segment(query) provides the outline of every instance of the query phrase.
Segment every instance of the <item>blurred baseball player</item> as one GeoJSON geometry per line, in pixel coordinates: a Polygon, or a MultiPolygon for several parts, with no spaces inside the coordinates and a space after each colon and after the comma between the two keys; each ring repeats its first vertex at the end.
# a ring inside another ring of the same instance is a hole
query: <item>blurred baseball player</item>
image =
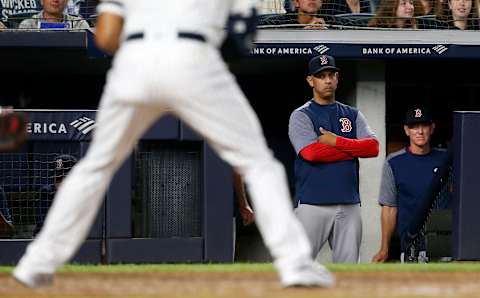
{"type": "Polygon", "coordinates": [[[251,43],[255,27],[255,0],[193,0],[171,1],[145,0],[108,0],[100,3],[96,32],[97,44],[102,49],[116,54],[112,68],[109,72],[97,119],[97,127],[89,150],[85,158],[77,164],[62,184],[39,235],[30,245],[14,271],[14,277],[26,286],[33,287],[48,285],[52,282],[53,273],[71,258],[85,239],[113,175],[117,169],[131,152],[134,145],[150,125],[161,117],[167,109],[186,122],[204,137],[224,160],[228,161],[246,180],[256,212],[258,226],[272,255],[283,286],[312,286],[329,287],[334,285],[334,277],[324,267],[313,262],[309,242],[302,227],[293,214],[283,167],[273,156],[266,144],[258,119],[221,58],[218,48],[224,39],[226,26],[229,39],[241,48],[251,43]]]}

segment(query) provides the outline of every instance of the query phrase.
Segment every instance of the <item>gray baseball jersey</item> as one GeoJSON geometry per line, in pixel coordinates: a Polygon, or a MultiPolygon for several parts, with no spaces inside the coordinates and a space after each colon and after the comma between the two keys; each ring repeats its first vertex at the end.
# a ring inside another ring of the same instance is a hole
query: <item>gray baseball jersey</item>
{"type": "MultiPolygon", "coordinates": [[[[310,101],[303,106],[297,109],[291,114],[289,124],[289,137],[294,148],[296,153],[299,154],[300,151],[307,146],[316,142],[318,138],[318,134],[315,130],[312,122],[310,118],[303,112],[301,110],[305,105],[309,105],[310,101]]],[[[372,137],[376,137],[374,133],[368,124],[364,115],[359,111],[355,123],[357,130],[357,139],[372,137]]]]}

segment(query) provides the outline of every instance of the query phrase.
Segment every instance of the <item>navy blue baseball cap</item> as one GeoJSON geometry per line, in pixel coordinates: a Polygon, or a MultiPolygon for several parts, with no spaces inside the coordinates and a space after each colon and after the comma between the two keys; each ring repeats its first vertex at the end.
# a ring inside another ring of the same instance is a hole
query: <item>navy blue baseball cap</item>
{"type": "Polygon", "coordinates": [[[335,60],[332,56],[326,55],[321,55],[315,57],[310,60],[308,65],[309,67],[309,73],[310,75],[314,75],[319,73],[322,71],[330,69],[332,70],[339,71],[339,68],[336,67],[335,60]]]}
{"type": "Polygon", "coordinates": [[[411,109],[410,109],[406,112],[405,119],[405,125],[410,125],[418,123],[433,123],[433,119],[429,109],[422,107],[416,107],[411,109]]]}
{"type": "Polygon", "coordinates": [[[73,167],[76,163],[77,162],[77,158],[71,155],[67,154],[60,154],[54,158],[53,162],[55,174],[54,175],[55,177],[68,175],[68,173],[73,167]]]}

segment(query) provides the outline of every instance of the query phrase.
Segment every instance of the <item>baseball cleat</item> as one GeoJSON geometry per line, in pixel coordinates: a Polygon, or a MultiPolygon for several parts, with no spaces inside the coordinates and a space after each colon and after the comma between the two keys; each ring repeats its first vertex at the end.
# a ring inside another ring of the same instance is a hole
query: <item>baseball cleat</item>
{"type": "Polygon", "coordinates": [[[335,276],[326,268],[322,265],[315,263],[312,263],[303,265],[288,273],[281,276],[281,283],[283,287],[315,287],[330,288],[335,285],[335,276]]]}
{"type": "Polygon", "coordinates": [[[24,286],[31,288],[50,287],[53,283],[53,274],[47,273],[36,272],[36,273],[25,271],[17,267],[13,272],[13,276],[15,280],[24,286]]]}

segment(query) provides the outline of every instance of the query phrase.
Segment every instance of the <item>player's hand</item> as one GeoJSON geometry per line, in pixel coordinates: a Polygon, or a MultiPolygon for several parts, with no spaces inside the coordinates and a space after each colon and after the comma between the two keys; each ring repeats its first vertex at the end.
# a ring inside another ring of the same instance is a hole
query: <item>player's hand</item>
{"type": "Polygon", "coordinates": [[[241,206],[239,207],[239,211],[242,217],[242,221],[244,226],[246,226],[252,224],[254,221],[254,213],[252,209],[249,205],[245,205],[247,206],[241,206]]]}
{"type": "Polygon", "coordinates": [[[388,251],[386,250],[380,250],[372,259],[372,263],[383,263],[387,261],[388,257],[388,251]]]}
{"type": "Polygon", "coordinates": [[[319,138],[318,137],[318,142],[324,144],[328,145],[333,147],[336,146],[336,139],[337,135],[329,131],[324,129],[325,128],[320,127],[320,132],[321,134],[319,138]]]}
{"type": "Polygon", "coordinates": [[[309,25],[305,26],[304,29],[327,29],[327,25],[323,18],[319,18],[315,17],[308,23],[312,25],[311,26],[309,25]]]}

